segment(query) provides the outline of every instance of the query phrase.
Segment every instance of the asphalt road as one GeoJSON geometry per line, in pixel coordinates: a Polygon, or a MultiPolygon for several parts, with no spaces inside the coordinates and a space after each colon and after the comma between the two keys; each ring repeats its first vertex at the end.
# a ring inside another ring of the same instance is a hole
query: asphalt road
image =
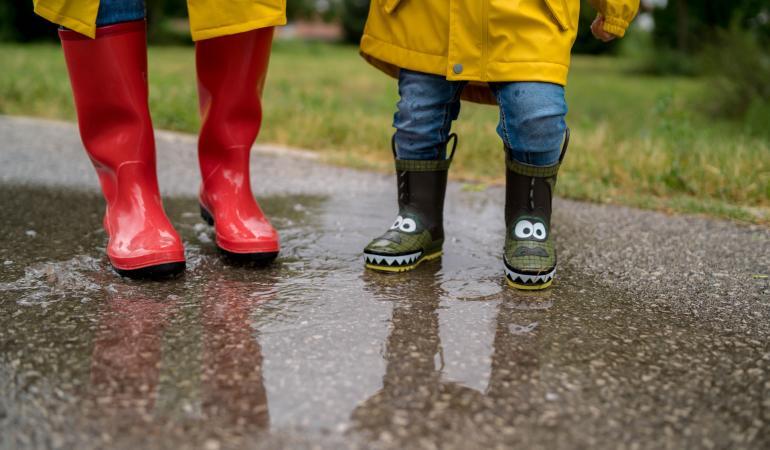
{"type": "Polygon", "coordinates": [[[552,289],[541,293],[519,293],[505,287],[500,257],[503,240],[503,191],[498,186],[479,191],[451,183],[448,194],[445,257],[408,274],[386,276],[364,272],[360,255],[364,245],[393,221],[395,205],[393,176],[327,166],[305,151],[257,146],[252,157],[253,189],[283,236],[283,251],[275,265],[265,269],[234,267],[222,261],[211,243],[212,232],[197,217],[198,172],[194,136],[157,132],[159,177],[167,209],[187,245],[189,269],[185,277],[165,283],[131,283],[111,273],[102,254],[106,236],[100,229],[101,203],[95,177],[72,124],[0,116],[0,268],[0,448],[208,448],[478,448],[769,448],[770,434],[770,229],[699,217],[679,216],[557,199],[554,222],[561,269],[552,289]]]}

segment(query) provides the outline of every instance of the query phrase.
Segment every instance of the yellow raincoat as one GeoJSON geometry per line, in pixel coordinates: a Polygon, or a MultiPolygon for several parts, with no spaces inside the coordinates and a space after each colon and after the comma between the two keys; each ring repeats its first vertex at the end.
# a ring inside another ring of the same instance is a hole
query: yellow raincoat
{"type": "MultiPolygon", "coordinates": [[[[362,56],[374,66],[395,77],[401,68],[444,76],[449,80],[470,80],[463,93],[463,99],[486,103],[496,103],[486,83],[496,81],[538,81],[566,85],[572,45],[576,39],[580,0],[372,0],[360,48],[362,56]]],[[[591,0],[595,7],[605,18],[604,30],[621,38],[639,9],[639,0],[591,0]]]]}
{"type": "MultiPolygon", "coordinates": [[[[227,35],[235,34],[260,28],[286,24],[286,0],[187,0],[192,38],[197,41],[227,35]]],[[[50,21],[90,37],[95,37],[96,21],[100,0],[33,0],[35,12],[50,21]]]]}

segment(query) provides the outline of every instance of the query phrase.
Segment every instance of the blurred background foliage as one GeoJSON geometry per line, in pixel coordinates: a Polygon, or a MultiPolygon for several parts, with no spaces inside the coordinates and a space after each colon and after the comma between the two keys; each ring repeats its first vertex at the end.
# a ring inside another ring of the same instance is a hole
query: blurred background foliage
{"type": "MultiPolygon", "coordinates": [[[[770,224],[770,0],[642,0],[642,12],[625,38],[607,45],[592,38],[589,26],[596,14],[587,0],[581,0],[580,23],[567,92],[574,145],[559,195],[581,199],[708,214],[770,224]]],[[[360,38],[371,0],[287,0],[288,26],[280,29],[272,57],[270,73],[271,87],[265,94],[266,123],[294,124],[264,129],[260,140],[319,151],[334,163],[386,170],[391,166],[387,144],[397,92],[395,83],[361,61],[354,46],[360,38]]],[[[32,13],[32,0],[0,0],[0,114],[20,114],[74,120],[74,114],[55,27],[32,13]]],[[[193,60],[186,16],[186,0],[147,0],[151,67],[151,106],[157,127],[195,133],[198,126],[193,60]]],[[[499,156],[499,143],[495,133],[496,109],[466,103],[456,129],[464,141],[475,145],[460,154],[452,176],[479,182],[500,182],[499,166],[488,163],[499,156]]]]}
{"type": "MultiPolygon", "coordinates": [[[[770,45],[770,2],[766,0],[642,0],[645,29],[650,32],[649,46],[655,56],[646,59],[644,69],[651,73],[664,74],[672,73],[693,75],[701,70],[698,55],[711,46],[720,44],[725,30],[738,30],[751,33],[761,45],[770,45]]],[[[344,41],[355,44],[360,38],[368,11],[370,0],[287,0],[287,13],[290,21],[321,21],[340,25],[344,41]]],[[[4,0],[0,5],[0,40],[26,42],[38,40],[55,40],[55,33],[47,23],[32,13],[32,0],[4,0]]],[[[147,0],[151,43],[160,44],[169,43],[180,44],[189,43],[185,27],[180,26],[186,16],[186,0],[147,0]]],[[[618,53],[620,41],[607,46],[593,39],[588,26],[596,15],[588,0],[581,0],[580,25],[573,52],[580,54],[618,53]]]]}
{"type": "MultiPolygon", "coordinates": [[[[770,121],[770,25],[770,0],[644,0],[637,25],[643,32],[633,34],[632,38],[605,44],[592,38],[589,25],[596,14],[587,0],[581,0],[580,25],[573,51],[577,54],[626,54],[637,61],[632,70],[658,76],[675,75],[709,77],[711,94],[707,100],[693,106],[706,109],[709,114],[750,121],[752,129],[762,132],[770,121]]],[[[360,38],[371,0],[287,0],[287,12],[290,22],[323,22],[339,25],[341,41],[355,44],[360,38]]],[[[0,40],[24,42],[56,39],[55,29],[32,13],[32,0],[5,0],[0,5],[0,40]]],[[[149,39],[152,44],[190,45],[186,22],[186,0],[148,0],[149,39]]]]}
{"type": "MultiPolygon", "coordinates": [[[[650,15],[648,21],[655,24],[651,28],[651,43],[657,51],[673,52],[677,57],[671,57],[667,64],[651,65],[648,69],[662,73],[680,72],[693,74],[696,65],[682,60],[689,60],[710,45],[718,43],[720,31],[736,28],[750,31],[766,45],[770,40],[770,3],[766,0],[644,0],[641,13],[650,15]],[[671,61],[684,61],[677,64],[671,61]]],[[[289,20],[315,20],[341,24],[346,42],[357,42],[361,35],[368,11],[370,0],[287,0],[287,11],[289,20]]],[[[32,0],[4,0],[0,5],[0,40],[25,42],[37,40],[55,39],[55,34],[47,24],[32,13],[32,0]]],[[[167,22],[173,23],[186,17],[186,0],[148,0],[147,4],[153,44],[158,39],[163,43],[166,34],[176,28],[167,22]]],[[[619,45],[604,45],[591,37],[589,25],[596,13],[589,5],[588,0],[581,0],[580,25],[574,51],[579,54],[617,53],[619,45]]],[[[182,29],[177,43],[189,42],[182,29]]]]}

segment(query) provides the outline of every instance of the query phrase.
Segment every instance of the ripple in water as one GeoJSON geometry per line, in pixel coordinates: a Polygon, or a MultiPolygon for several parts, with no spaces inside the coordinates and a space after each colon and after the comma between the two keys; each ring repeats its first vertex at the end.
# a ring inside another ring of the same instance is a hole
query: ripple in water
{"type": "Polygon", "coordinates": [[[0,292],[16,292],[20,294],[16,301],[22,305],[38,305],[43,306],[67,298],[79,298],[87,299],[89,294],[99,292],[103,289],[101,284],[94,278],[94,274],[99,273],[105,270],[100,260],[89,256],[80,255],[65,261],[39,263],[25,269],[25,275],[15,281],[7,283],[0,283],[0,292]]]}

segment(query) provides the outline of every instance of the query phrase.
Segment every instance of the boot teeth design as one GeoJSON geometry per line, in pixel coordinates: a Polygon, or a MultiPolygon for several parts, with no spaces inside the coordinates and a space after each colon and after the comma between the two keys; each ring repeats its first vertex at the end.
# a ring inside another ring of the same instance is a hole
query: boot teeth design
{"type": "Polygon", "coordinates": [[[393,256],[389,256],[364,253],[365,263],[368,264],[389,267],[397,267],[408,266],[416,263],[424,252],[420,251],[415,253],[405,255],[393,256]]]}
{"type": "Polygon", "coordinates": [[[556,272],[556,268],[554,268],[550,271],[546,273],[537,275],[523,274],[516,272],[508,267],[505,263],[504,268],[506,276],[509,282],[513,284],[517,287],[521,286],[534,288],[541,287],[546,287],[553,279],[556,272]]]}

